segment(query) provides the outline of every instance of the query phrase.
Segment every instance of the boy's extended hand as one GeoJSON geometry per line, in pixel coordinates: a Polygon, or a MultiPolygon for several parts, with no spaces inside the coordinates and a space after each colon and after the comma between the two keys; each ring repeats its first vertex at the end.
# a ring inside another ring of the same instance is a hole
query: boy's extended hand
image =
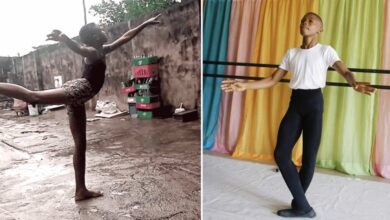
{"type": "Polygon", "coordinates": [[[161,15],[162,14],[158,14],[158,15],[147,20],[144,22],[151,25],[155,24],[159,24],[162,22],[158,20],[157,20],[161,15]]]}
{"type": "Polygon", "coordinates": [[[224,80],[223,82],[222,80],[221,89],[225,92],[239,92],[244,91],[246,90],[245,83],[234,80],[224,80]]]}
{"type": "Polygon", "coordinates": [[[354,87],[352,88],[356,91],[367,95],[370,95],[375,92],[376,89],[370,86],[370,84],[366,82],[357,82],[357,85],[354,87]]]}
{"type": "Polygon", "coordinates": [[[57,41],[61,41],[61,36],[59,36],[63,33],[62,32],[58,30],[53,30],[49,35],[48,33],[46,41],[49,40],[57,41]]]}

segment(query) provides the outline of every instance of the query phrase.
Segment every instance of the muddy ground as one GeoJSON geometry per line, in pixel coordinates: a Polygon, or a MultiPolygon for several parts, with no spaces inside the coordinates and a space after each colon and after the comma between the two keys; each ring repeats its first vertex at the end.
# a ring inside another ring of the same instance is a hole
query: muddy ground
{"type": "MultiPolygon", "coordinates": [[[[133,119],[128,116],[92,121],[87,123],[87,162],[86,179],[87,187],[104,193],[103,197],[76,203],[74,201],[74,175],[72,161],[73,142],[69,128],[65,108],[35,117],[16,117],[15,112],[0,110],[0,219],[128,219],[200,219],[200,121],[183,123],[172,118],[147,120],[133,119]]],[[[93,112],[87,112],[88,118],[94,118],[93,112]]]]}

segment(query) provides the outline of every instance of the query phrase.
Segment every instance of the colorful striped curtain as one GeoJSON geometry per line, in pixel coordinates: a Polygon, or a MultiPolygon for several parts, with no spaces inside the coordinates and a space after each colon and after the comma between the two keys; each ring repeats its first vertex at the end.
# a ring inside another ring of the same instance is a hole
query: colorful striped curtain
{"type": "MultiPolygon", "coordinates": [[[[243,62],[250,62],[252,50],[255,45],[255,40],[256,32],[253,31],[253,27],[258,25],[261,1],[233,1],[232,3],[229,42],[227,60],[233,60],[243,62]]],[[[215,139],[215,143],[212,150],[219,152],[232,154],[237,142],[240,127],[242,119],[242,110],[244,106],[244,93],[223,93],[219,113],[217,137],[215,139]]],[[[247,75],[250,68],[243,66],[227,66],[226,73],[228,75],[237,75],[242,76],[247,75]]]]}
{"type": "MultiPolygon", "coordinates": [[[[279,124],[288,106],[291,91],[286,83],[280,83],[271,89],[251,90],[246,92],[244,116],[242,127],[242,132],[239,138],[233,157],[242,159],[257,160],[268,162],[273,162],[273,152],[276,140],[279,124]]],[[[251,61],[254,63],[279,63],[288,48],[295,47],[301,43],[301,38],[299,34],[299,26],[301,17],[308,11],[316,11],[318,7],[318,1],[272,1],[266,0],[261,3],[260,21],[257,28],[256,43],[251,61]]],[[[250,72],[250,76],[258,76],[265,77],[271,75],[274,69],[257,68],[250,72]]],[[[293,157],[295,163],[299,165],[301,158],[302,141],[299,140],[297,146],[294,150],[293,157]]]]}
{"type": "MultiPolygon", "coordinates": [[[[341,58],[349,67],[378,69],[383,68],[389,69],[389,24],[388,17],[389,5],[382,0],[363,1],[345,0],[334,1],[318,0],[301,0],[295,1],[285,0],[237,1],[232,2],[231,12],[227,60],[234,62],[245,62],[278,64],[288,48],[300,46],[302,38],[299,34],[299,21],[306,12],[311,11],[320,14],[324,22],[324,31],[320,36],[320,43],[328,44],[335,48],[341,58]],[[249,24],[244,22],[246,15],[254,13],[250,5],[260,4],[260,13],[253,19],[252,34],[248,30],[249,24]],[[384,18],[386,12],[386,23],[384,18]]],[[[390,142],[390,138],[385,138],[390,128],[390,103],[389,92],[381,91],[370,97],[355,92],[350,88],[328,86],[323,90],[325,107],[322,139],[317,161],[319,167],[332,168],[346,173],[358,175],[368,175],[373,172],[371,164],[379,175],[390,176],[390,155],[386,149],[390,142]]],[[[233,158],[273,162],[273,153],[279,124],[287,108],[291,92],[286,83],[280,83],[273,88],[246,92],[242,94],[224,95],[212,98],[213,93],[205,92],[209,85],[204,85],[203,99],[211,99],[218,104],[218,108],[214,108],[214,114],[219,117],[218,129],[218,135],[213,137],[206,133],[202,134],[209,138],[207,143],[212,143],[211,138],[215,141],[213,150],[224,153],[232,153],[233,158]]],[[[273,69],[257,68],[227,67],[222,74],[257,76],[265,77],[272,74],[273,69]]],[[[390,77],[367,73],[356,73],[357,80],[378,84],[390,85],[390,77]]],[[[302,142],[300,138],[295,147],[292,160],[298,165],[300,164],[302,142]]],[[[328,72],[327,81],[338,82],[346,82],[337,72],[328,72]]],[[[204,113],[211,114],[211,108],[203,108],[204,113]]],[[[203,118],[203,124],[210,124],[209,118],[203,118]]],[[[207,149],[211,146],[204,143],[207,149]]],[[[207,3],[204,11],[208,10],[207,3]]],[[[208,44],[204,38],[204,45],[208,44]]]]}
{"type": "MultiPolygon", "coordinates": [[[[229,29],[231,2],[230,0],[223,1],[215,0],[207,0],[205,3],[203,29],[203,58],[206,60],[217,60],[222,61],[226,60],[229,29]]],[[[221,94],[220,85],[223,78],[203,78],[203,94],[209,94],[207,95],[203,95],[203,144],[206,149],[210,148],[214,145],[214,140],[217,129],[218,114],[221,94]]],[[[203,70],[205,73],[224,74],[225,70],[225,66],[221,65],[203,65],[203,70]]]]}
{"type": "MultiPolygon", "coordinates": [[[[386,178],[390,178],[390,90],[381,90],[379,94],[378,115],[376,140],[375,142],[373,163],[375,172],[379,175],[386,178]]],[[[386,0],[385,7],[385,17],[384,21],[385,23],[383,36],[382,55],[382,69],[390,69],[390,2],[386,0]]],[[[390,85],[390,75],[382,75],[381,82],[382,85],[390,85]]]]}

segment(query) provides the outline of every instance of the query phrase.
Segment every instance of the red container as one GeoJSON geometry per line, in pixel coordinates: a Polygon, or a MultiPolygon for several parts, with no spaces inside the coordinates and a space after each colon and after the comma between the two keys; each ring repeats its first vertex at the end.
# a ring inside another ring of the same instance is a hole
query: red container
{"type": "Polygon", "coordinates": [[[134,66],[133,69],[133,74],[135,78],[146,78],[153,77],[157,75],[158,75],[158,64],[150,64],[148,65],[138,66],[134,66]]]}
{"type": "Polygon", "coordinates": [[[134,86],[130,86],[132,87],[127,87],[121,88],[121,92],[125,94],[131,93],[136,91],[134,86]]]}
{"type": "Polygon", "coordinates": [[[150,110],[155,109],[160,107],[160,102],[156,102],[154,103],[137,103],[136,106],[137,109],[143,109],[150,110]]]}

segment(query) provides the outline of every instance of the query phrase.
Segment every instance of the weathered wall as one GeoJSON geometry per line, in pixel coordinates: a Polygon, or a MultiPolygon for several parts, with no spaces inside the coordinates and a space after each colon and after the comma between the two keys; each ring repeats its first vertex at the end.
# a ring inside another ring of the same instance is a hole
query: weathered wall
{"type": "Polygon", "coordinates": [[[7,82],[8,78],[7,74],[12,71],[13,71],[11,58],[9,57],[0,57],[0,82],[7,82]]]}
{"type": "MultiPolygon", "coordinates": [[[[21,59],[13,57],[0,57],[0,82],[17,83],[15,84],[23,85],[23,72],[21,68],[22,67],[21,63],[21,59]]],[[[8,107],[8,104],[2,102],[7,102],[12,99],[8,97],[0,95],[0,108],[8,107]]]]}
{"type": "MultiPolygon", "coordinates": [[[[132,42],[134,54],[156,54],[162,57],[160,68],[161,72],[160,76],[161,80],[162,96],[167,103],[172,103],[177,106],[182,102],[186,108],[194,108],[197,101],[200,101],[200,58],[201,54],[200,43],[201,37],[199,23],[199,8],[198,1],[191,1],[191,4],[183,6],[179,5],[163,14],[161,18],[163,25],[156,27],[149,28],[143,32],[132,42]]],[[[133,22],[131,26],[135,27],[140,22],[133,22]]]]}
{"type": "MultiPolygon", "coordinates": [[[[115,101],[122,110],[127,110],[126,96],[120,93],[121,82],[127,80],[132,74],[132,56],[146,54],[152,54],[162,57],[160,72],[162,99],[165,105],[179,106],[182,101],[186,108],[194,108],[200,101],[200,40],[199,9],[198,0],[188,0],[162,12],[161,20],[162,24],[158,26],[151,26],[146,28],[129,43],[116,50],[107,56],[107,67],[105,84],[97,97],[102,100],[115,101]]],[[[81,76],[81,56],[77,55],[61,44],[43,46],[31,53],[20,58],[18,69],[23,70],[24,84],[27,88],[36,90],[54,88],[54,76],[62,75],[64,82],[81,76]]],[[[133,28],[148,18],[143,17],[129,23],[119,23],[107,28],[110,43],[127,31],[129,27],[133,28]]]]}
{"type": "Polygon", "coordinates": [[[21,60],[20,58],[10,57],[0,57],[0,82],[8,82],[23,85],[23,76],[21,66],[21,60]]]}

